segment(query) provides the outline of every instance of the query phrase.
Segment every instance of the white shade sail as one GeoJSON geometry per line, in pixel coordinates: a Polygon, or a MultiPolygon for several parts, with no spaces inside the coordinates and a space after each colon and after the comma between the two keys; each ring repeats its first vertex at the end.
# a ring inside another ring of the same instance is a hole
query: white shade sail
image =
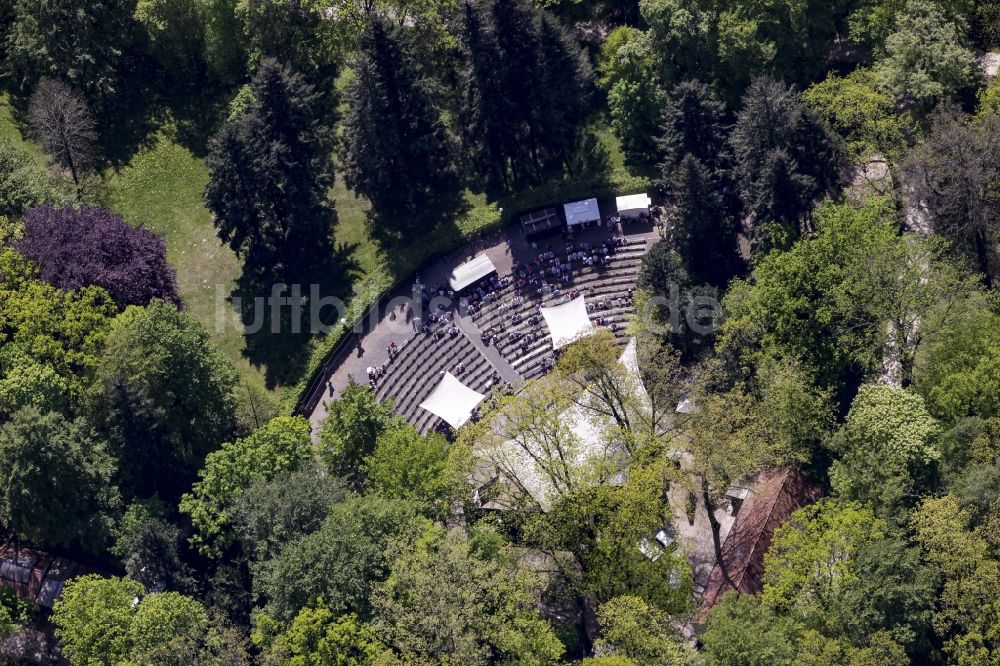
{"type": "Polygon", "coordinates": [[[487,255],[483,254],[478,256],[471,260],[458,266],[454,269],[449,280],[451,287],[454,291],[459,291],[492,273],[496,272],[495,266],[487,255]]]}
{"type": "Polygon", "coordinates": [[[454,427],[459,428],[470,418],[473,410],[484,400],[485,396],[464,385],[452,373],[446,373],[439,384],[427,399],[420,404],[420,408],[427,410],[444,420],[454,427]]]}
{"type": "Polygon", "coordinates": [[[540,308],[541,313],[549,329],[554,349],[558,349],[572,342],[577,339],[593,332],[594,326],[590,320],[586,308],[585,299],[582,295],[573,300],[553,307],[540,308]]]}
{"type": "Polygon", "coordinates": [[[564,209],[567,222],[567,226],[572,226],[601,220],[597,198],[592,198],[586,200],[564,204],[564,209]]]}
{"type": "Polygon", "coordinates": [[[617,209],[619,214],[627,216],[636,216],[642,213],[648,213],[651,202],[650,197],[644,193],[625,196],[620,196],[616,198],[617,209]]]}

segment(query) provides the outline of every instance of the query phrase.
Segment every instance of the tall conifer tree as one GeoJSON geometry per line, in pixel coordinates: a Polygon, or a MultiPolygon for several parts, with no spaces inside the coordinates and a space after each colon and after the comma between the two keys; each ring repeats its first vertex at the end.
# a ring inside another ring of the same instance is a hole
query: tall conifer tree
{"type": "Polygon", "coordinates": [[[452,143],[434,100],[433,85],[421,72],[411,53],[406,49],[400,33],[382,19],[374,19],[362,40],[361,49],[354,66],[355,78],[348,91],[349,110],[345,119],[344,154],[344,169],[348,186],[371,200],[378,225],[403,230],[412,229],[419,220],[439,209],[439,204],[454,202],[458,192],[458,181],[453,159],[452,143]]]}
{"type": "Polygon", "coordinates": [[[328,256],[330,249],[330,232],[337,216],[326,194],[332,182],[331,139],[327,128],[319,119],[318,95],[301,77],[272,59],[264,59],[252,82],[253,102],[243,116],[224,125],[211,143],[208,161],[211,177],[205,192],[206,203],[215,216],[215,224],[220,238],[244,259],[247,270],[274,272],[308,264],[308,260],[328,256]]]}

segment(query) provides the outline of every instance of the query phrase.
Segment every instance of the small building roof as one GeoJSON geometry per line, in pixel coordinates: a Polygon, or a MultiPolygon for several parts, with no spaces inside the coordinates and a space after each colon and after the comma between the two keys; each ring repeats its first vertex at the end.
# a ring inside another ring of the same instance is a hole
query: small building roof
{"type": "Polygon", "coordinates": [[[578,225],[601,220],[600,212],[597,199],[592,198],[586,200],[568,203],[564,204],[564,210],[568,227],[578,225]]]}
{"type": "Polygon", "coordinates": [[[459,291],[465,288],[492,273],[496,272],[496,268],[490,259],[486,254],[482,254],[467,262],[455,267],[449,280],[451,287],[454,291],[459,291]]]}
{"type": "Polygon", "coordinates": [[[821,494],[821,487],[809,481],[796,469],[789,467],[764,470],[755,479],[722,547],[721,562],[715,562],[699,606],[699,613],[701,617],[729,591],[735,589],[744,594],[756,594],[762,590],[764,570],[763,561],[776,528],[786,521],[794,510],[818,500],[821,494]]]}

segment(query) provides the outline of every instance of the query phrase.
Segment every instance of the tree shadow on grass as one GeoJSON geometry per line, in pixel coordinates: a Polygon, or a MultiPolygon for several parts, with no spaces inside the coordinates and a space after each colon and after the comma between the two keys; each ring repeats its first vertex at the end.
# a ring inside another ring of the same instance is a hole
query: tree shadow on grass
{"type": "Polygon", "coordinates": [[[133,75],[124,85],[128,93],[123,93],[110,100],[108,106],[94,115],[100,129],[98,145],[100,167],[109,167],[119,169],[129,164],[137,151],[150,147],[156,140],[156,130],[160,122],[155,90],[148,81],[139,80],[133,75]]]}
{"type": "Polygon", "coordinates": [[[230,303],[242,321],[246,347],[243,354],[251,364],[264,370],[267,388],[292,385],[300,380],[308,365],[313,339],[331,329],[344,313],[329,303],[334,298],[345,304],[349,299],[360,268],[351,256],[357,246],[342,244],[326,257],[317,261],[303,260],[298,267],[285,271],[283,275],[243,273],[230,297],[230,303]],[[301,296],[298,309],[291,302],[301,296]]]}
{"type": "Polygon", "coordinates": [[[380,219],[373,210],[368,213],[369,233],[388,259],[386,263],[393,283],[409,278],[426,263],[452,250],[461,244],[463,233],[457,222],[471,210],[470,204],[459,193],[430,204],[426,212],[414,223],[404,229],[380,219]]]}
{"type": "Polygon", "coordinates": [[[172,120],[173,138],[199,158],[207,157],[209,141],[227,119],[229,102],[236,91],[228,88],[211,87],[204,91],[186,91],[182,94],[165,99],[166,109],[172,120]]]}

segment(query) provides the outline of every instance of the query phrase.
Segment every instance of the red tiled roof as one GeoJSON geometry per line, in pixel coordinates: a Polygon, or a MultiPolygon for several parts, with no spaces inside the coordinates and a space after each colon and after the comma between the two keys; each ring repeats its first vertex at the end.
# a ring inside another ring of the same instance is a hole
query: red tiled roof
{"type": "Polygon", "coordinates": [[[797,469],[786,467],[766,470],[758,475],[722,546],[721,562],[714,565],[699,606],[699,614],[703,614],[718,602],[727,591],[734,589],[746,594],[756,594],[763,588],[764,556],[770,545],[774,531],[797,509],[818,499],[822,493],[820,487],[806,480],[797,469]]]}

